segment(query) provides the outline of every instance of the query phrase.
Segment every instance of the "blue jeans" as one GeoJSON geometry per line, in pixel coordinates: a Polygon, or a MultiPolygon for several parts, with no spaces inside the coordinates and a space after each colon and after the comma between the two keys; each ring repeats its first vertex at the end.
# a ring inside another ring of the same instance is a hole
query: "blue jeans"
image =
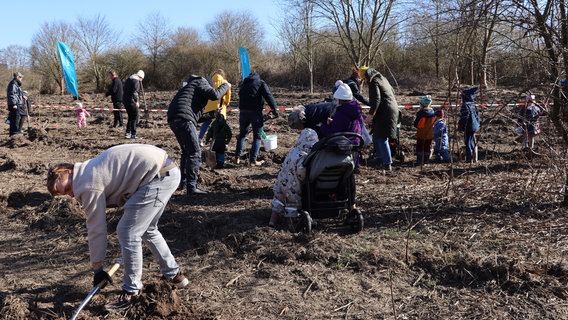
{"type": "Polygon", "coordinates": [[[245,141],[248,131],[249,126],[252,126],[253,138],[252,145],[250,151],[250,162],[256,161],[259,153],[261,142],[261,136],[263,129],[263,117],[262,112],[257,112],[241,111],[239,115],[239,133],[236,139],[237,139],[235,155],[236,157],[240,157],[242,152],[245,141]]]}
{"type": "Polygon", "coordinates": [[[225,152],[216,152],[216,160],[217,164],[224,164],[225,160],[225,152]]]}
{"type": "Polygon", "coordinates": [[[209,120],[207,120],[203,122],[202,121],[201,125],[198,138],[199,138],[200,142],[206,134],[207,130],[209,127],[211,123],[211,121],[209,120]]]}
{"type": "Polygon", "coordinates": [[[382,159],[383,166],[384,165],[388,165],[392,164],[392,158],[389,143],[389,139],[387,138],[375,138],[373,141],[376,154],[375,157],[378,159],[382,159]]]}
{"type": "Polygon", "coordinates": [[[163,276],[168,279],[175,277],[179,271],[179,267],[166,242],[158,228],[158,222],[170,198],[177,188],[180,181],[180,171],[177,167],[169,171],[168,175],[162,177],[157,176],[148,184],[138,189],[127,201],[124,207],[124,213],[117,225],[117,234],[121,248],[124,266],[123,284],[122,289],[126,291],[136,293],[143,288],[142,280],[143,258],[142,241],[147,245],[158,263],[163,276]]]}
{"type": "Polygon", "coordinates": [[[190,121],[180,119],[174,120],[169,123],[171,129],[176,137],[181,149],[181,159],[180,163],[181,173],[181,180],[187,184],[187,190],[192,190],[196,188],[199,175],[199,168],[201,165],[201,151],[195,125],[190,121]]]}

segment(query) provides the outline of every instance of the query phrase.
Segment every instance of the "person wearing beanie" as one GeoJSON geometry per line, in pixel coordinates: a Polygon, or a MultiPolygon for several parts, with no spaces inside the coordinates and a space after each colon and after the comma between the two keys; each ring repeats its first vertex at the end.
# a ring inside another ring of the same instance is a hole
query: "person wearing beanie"
{"type": "Polygon", "coordinates": [[[382,159],[382,166],[384,170],[391,171],[392,157],[389,143],[389,139],[397,140],[398,134],[398,126],[400,113],[393,88],[385,77],[375,69],[366,67],[361,67],[359,73],[362,79],[367,83],[369,92],[369,113],[365,120],[367,124],[371,123],[373,141],[375,150],[375,159],[382,159]]]}
{"type": "MultiPolygon", "coordinates": [[[[202,117],[197,121],[202,123],[201,124],[198,138],[202,147],[205,145],[202,142],[206,134],[209,127],[218,111],[223,115],[225,120],[227,116],[227,107],[231,100],[231,90],[230,88],[220,100],[209,100],[205,108],[202,117]]],[[[213,86],[215,89],[219,88],[221,84],[228,82],[226,79],[226,72],[222,69],[218,69],[213,72],[211,77],[213,86]]]]}
{"type": "Polygon", "coordinates": [[[332,118],[335,111],[335,106],[333,102],[319,102],[321,103],[310,104],[303,106],[295,106],[288,117],[288,124],[292,129],[301,130],[305,128],[313,129],[317,134],[319,138],[323,137],[321,130],[323,124],[327,123],[328,118],[332,118]]]}
{"type": "Polygon", "coordinates": [[[90,116],[90,114],[82,103],[78,103],[75,111],[77,128],[83,128],[87,127],[87,122],[86,118],[90,116]]]}
{"type": "Polygon", "coordinates": [[[353,94],[353,97],[362,104],[365,105],[369,105],[369,100],[364,97],[361,93],[360,90],[360,86],[362,82],[358,69],[354,67],[351,71],[352,72],[350,77],[344,80],[343,79],[343,83],[347,84],[350,88],[353,94]]]}
{"type": "Polygon", "coordinates": [[[429,163],[429,161],[431,154],[431,149],[432,141],[434,136],[433,129],[435,118],[434,111],[431,106],[432,99],[430,95],[426,95],[420,98],[420,108],[416,115],[415,119],[413,123],[414,127],[417,128],[416,139],[416,160],[415,165],[420,165],[429,163]]]}
{"type": "Polygon", "coordinates": [[[434,124],[434,157],[436,161],[441,162],[450,162],[449,145],[449,139],[448,128],[445,122],[444,117],[444,112],[441,108],[435,111],[436,120],[434,124]]]}
{"type": "Polygon", "coordinates": [[[537,104],[535,102],[535,95],[530,94],[526,96],[526,103],[520,107],[518,121],[523,140],[524,146],[526,149],[533,150],[534,148],[535,136],[540,133],[540,128],[539,117],[546,114],[545,110],[537,104]]]}
{"type": "MultiPolygon", "coordinates": [[[[342,83],[335,92],[333,96],[338,102],[335,112],[329,120],[321,126],[321,130],[323,137],[328,136],[334,133],[343,132],[352,132],[361,135],[362,133],[363,120],[362,109],[357,100],[353,100],[353,94],[348,84],[342,83]]],[[[354,144],[359,145],[360,139],[356,137],[349,137],[349,140],[354,144]]],[[[358,165],[359,155],[357,153],[354,160],[356,168],[358,165]]]]}
{"type": "Polygon", "coordinates": [[[111,83],[107,88],[107,90],[104,95],[106,97],[110,96],[113,106],[113,115],[114,117],[113,128],[123,127],[123,119],[121,110],[123,107],[122,98],[123,100],[123,86],[121,81],[118,75],[114,70],[110,70],[108,73],[111,83]]]}
{"type": "Polygon", "coordinates": [[[7,87],[7,105],[9,113],[8,117],[9,123],[9,135],[11,136],[20,133],[19,122],[20,124],[20,114],[19,110],[23,108],[25,101],[24,102],[25,97],[21,88],[23,76],[20,72],[16,72],[13,74],[13,78],[9,83],[7,87]]]}
{"type": "Polygon", "coordinates": [[[137,134],[137,127],[139,119],[140,96],[141,88],[141,83],[143,80],[145,75],[143,70],[139,70],[138,72],[130,76],[126,81],[124,85],[122,101],[126,109],[128,117],[126,128],[125,139],[141,139],[137,134]]]}
{"type": "Polygon", "coordinates": [[[462,90],[462,105],[460,111],[460,118],[458,122],[458,131],[463,132],[464,134],[464,142],[466,149],[466,162],[473,163],[477,161],[477,143],[475,135],[480,129],[480,117],[476,102],[475,101],[477,87],[473,87],[462,90]]]}

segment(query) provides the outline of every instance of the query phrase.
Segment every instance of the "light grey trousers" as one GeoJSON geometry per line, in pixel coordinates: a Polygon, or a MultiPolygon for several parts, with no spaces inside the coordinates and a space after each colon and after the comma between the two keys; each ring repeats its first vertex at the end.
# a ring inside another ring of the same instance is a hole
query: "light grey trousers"
{"type": "Polygon", "coordinates": [[[121,248],[124,266],[124,272],[122,289],[129,292],[138,293],[143,287],[142,280],[143,258],[142,241],[146,244],[159,264],[160,270],[163,276],[169,279],[174,278],[180,269],[166,242],[158,228],[158,223],[168,201],[179,185],[181,179],[180,169],[176,167],[163,176],[158,176],[149,183],[136,191],[127,201],[124,207],[124,213],[117,226],[117,234],[121,248]]]}

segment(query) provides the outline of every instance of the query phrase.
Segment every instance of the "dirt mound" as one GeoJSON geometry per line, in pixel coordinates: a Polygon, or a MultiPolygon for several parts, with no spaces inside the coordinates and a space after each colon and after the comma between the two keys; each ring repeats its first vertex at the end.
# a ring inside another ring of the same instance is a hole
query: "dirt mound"
{"type": "Polygon", "coordinates": [[[127,319],[161,319],[184,320],[216,320],[220,318],[214,313],[205,311],[188,305],[178,294],[178,290],[173,289],[171,285],[164,281],[156,281],[146,284],[142,293],[133,299],[133,305],[126,314],[127,319]]]}

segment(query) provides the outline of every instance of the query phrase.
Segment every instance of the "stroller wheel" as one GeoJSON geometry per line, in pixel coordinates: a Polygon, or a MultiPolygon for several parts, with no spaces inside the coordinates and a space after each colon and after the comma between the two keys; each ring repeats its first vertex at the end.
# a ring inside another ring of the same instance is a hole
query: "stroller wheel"
{"type": "Polygon", "coordinates": [[[301,226],[301,231],[307,234],[311,234],[312,231],[313,221],[309,213],[305,211],[302,211],[300,219],[301,219],[301,223],[300,228],[301,226]]]}
{"type": "Polygon", "coordinates": [[[360,210],[356,209],[353,209],[349,214],[348,218],[348,222],[351,226],[351,227],[354,232],[361,232],[364,226],[364,219],[362,214],[360,210]]]}

